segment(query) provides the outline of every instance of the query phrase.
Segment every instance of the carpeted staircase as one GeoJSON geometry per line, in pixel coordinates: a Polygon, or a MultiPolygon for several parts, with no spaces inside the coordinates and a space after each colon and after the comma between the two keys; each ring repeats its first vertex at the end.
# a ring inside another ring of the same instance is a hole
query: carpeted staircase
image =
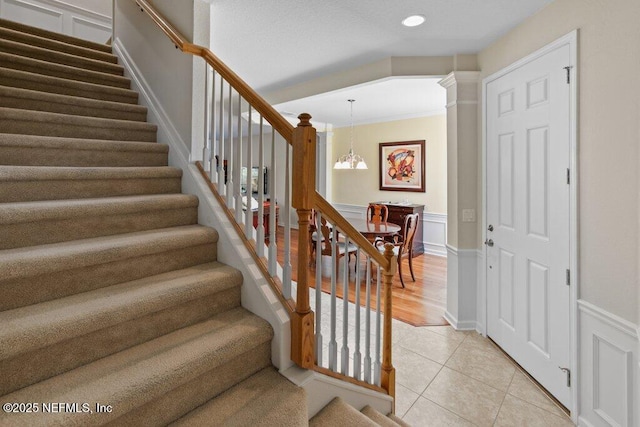
{"type": "Polygon", "coordinates": [[[24,414],[0,412],[1,426],[66,425],[189,425],[302,425],[307,424],[306,393],[285,379],[271,365],[271,326],[240,306],[241,275],[237,270],[217,262],[217,230],[197,225],[197,197],[181,194],[181,170],[167,166],[168,147],[156,143],[156,126],[146,122],[146,108],[136,104],[138,97],[108,47],[0,20],[0,403],[25,404],[8,407],[24,414]]]}
{"type": "MultiPolygon", "coordinates": [[[[270,364],[272,331],[268,323],[240,307],[241,273],[216,261],[218,233],[197,223],[198,198],[181,193],[181,170],[167,166],[168,147],[156,143],[156,126],[146,122],[146,108],[137,105],[138,97],[108,47],[0,19],[0,405],[0,426],[80,425],[273,426],[308,426],[305,391],[282,377],[270,364]]],[[[337,399],[312,420],[312,425],[405,425],[366,407],[361,413],[337,399]],[[370,424],[344,423],[362,416],[370,424]]]]}

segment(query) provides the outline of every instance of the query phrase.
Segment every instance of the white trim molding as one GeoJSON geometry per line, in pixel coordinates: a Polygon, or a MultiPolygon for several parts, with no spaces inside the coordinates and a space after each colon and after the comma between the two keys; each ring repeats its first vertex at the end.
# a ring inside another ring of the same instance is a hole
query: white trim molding
{"type": "Polygon", "coordinates": [[[639,389],[639,345],[638,326],[583,300],[578,300],[580,331],[579,340],[580,344],[579,355],[580,376],[579,393],[580,399],[578,425],[599,427],[603,426],[636,427],[640,426],[640,407],[637,406],[639,389]]]}
{"type": "Polygon", "coordinates": [[[447,307],[444,317],[456,330],[478,330],[477,315],[477,273],[478,251],[475,249],[459,249],[446,244],[447,252],[447,307]]]}
{"type": "MultiPolygon", "coordinates": [[[[422,218],[423,232],[422,240],[424,248],[425,254],[440,256],[444,257],[447,256],[446,240],[447,232],[447,215],[441,213],[423,212],[422,218]]],[[[365,218],[366,214],[367,206],[354,205],[338,203],[333,203],[333,206],[346,218],[365,218]]]]}
{"type": "Polygon", "coordinates": [[[111,36],[112,32],[112,18],[108,16],[89,9],[58,0],[0,0],[0,17],[44,29],[104,44],[111,36]]]}

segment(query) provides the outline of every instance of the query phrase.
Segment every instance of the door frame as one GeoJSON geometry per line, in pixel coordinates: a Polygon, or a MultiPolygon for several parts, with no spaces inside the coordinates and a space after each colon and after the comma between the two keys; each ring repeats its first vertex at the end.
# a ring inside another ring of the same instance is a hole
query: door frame
{"type": "MultiPolygon", "coordinates": [[[[575,424],[578,420],[578,393],[580,382],[578,367],[578,327],[577,306],[579,282],[579,276],[578,252],[579,248],[578,221],[578,137],[578,30],[576,29],[482,80],[482,208],[483,216],[481,234],[481,242],[485,241],[487,237],[487,153],[487,87],[489,83],[527,64],[564,45],[568,45],[570,49],[570,76],[571,80],[570,91],[570,176],[569,193],[570,205],[569,209],[570,229],[570,336],[570,358],[572,407],[568,408],[571,412],[571,418],[575,424]]],[[[482,255],[481,271],[478,289],[479,327],[481,333],[487,337],[488,313],[487,276],[488,262],[486,245],[482,245],[480,251],[482,255]]]]}

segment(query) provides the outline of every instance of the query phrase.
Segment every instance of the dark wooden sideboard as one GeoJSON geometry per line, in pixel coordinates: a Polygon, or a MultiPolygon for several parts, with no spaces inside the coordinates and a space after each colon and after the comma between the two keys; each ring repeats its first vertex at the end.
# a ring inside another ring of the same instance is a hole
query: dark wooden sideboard
{"type": "MultiPolygon", "coordinates": [[[[413,257],[424,253],[423,236],[423,226],[422,221],[424,209],[424,205],[414,204],[395,204],[387,202],[370,202],[372,203],[386,205],[389,211],[388,222],[390,222],[404,227],[404,221],[406,216],[414,213],[418,213],[418,221],[416,233],[413,244],[413,257]]],[[[404,232],[403,228],[400,233],[404,232]]]]}

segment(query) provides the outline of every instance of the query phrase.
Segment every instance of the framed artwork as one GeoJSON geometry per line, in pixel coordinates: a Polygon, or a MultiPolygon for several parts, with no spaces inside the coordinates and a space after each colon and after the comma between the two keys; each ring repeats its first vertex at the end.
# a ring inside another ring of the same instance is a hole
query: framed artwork
{"type": "MultiPolygon", "coordinates": [[[[258,193],[259,173],[259,167],[251,167],[251,177],[250,179],[251,191],[254,195],[258,193]]],[[[247,168],[242,166],[241,175],[241,190],[243,193],[246,192],[247,182],[247,168]]],[[[268,193],[268,180],[267,169],[265,166],[264,170],[263,181],[263,193],[266,194],[268,193]]]]}
{"type": "Polygon", "coordinates": [[[425,159],[424,155],[425,145],[425,140],[418,140],[414,141],[394,142],[385,142],[379,144],[380,185],[379,190],[389,191],[425,192],[425,159]]]}

